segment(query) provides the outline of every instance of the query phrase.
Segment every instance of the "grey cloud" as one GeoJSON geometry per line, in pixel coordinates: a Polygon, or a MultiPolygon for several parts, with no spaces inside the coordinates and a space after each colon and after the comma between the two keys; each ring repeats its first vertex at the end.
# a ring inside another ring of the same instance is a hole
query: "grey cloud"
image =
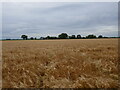
{"type": "Polygon", "coordinates": [[[112,2],[110,3],[95,3],[89,2],[91,3],[4,3],[3,6],[3,38],[19,38],[20,35],[25,33],[26,34],[34,36],[34,35],[41,36],[52,35],[56,35],[63,32],[66,32],[70,34],[75,34],[79,33],[84,34],[88,34],[93,32],[97,34],[101,33],[101,34],[109,36],[112,36],[117,35],[116,29],[117,25],[117,19],[118,13],[117,3],[112,2]],[[112,31],[109,30],[108,27],[113,27],[114,30],[112,31]],[[108,30],[105,32],[101,31],[103,30],[108,30]],[[111,32],[114,34],[109,34],[109,32],[111,32]],[[104,26],[104,29],[100,27],[104,26]],[[8,34],[11,33],[10,35],[8,34]]]}

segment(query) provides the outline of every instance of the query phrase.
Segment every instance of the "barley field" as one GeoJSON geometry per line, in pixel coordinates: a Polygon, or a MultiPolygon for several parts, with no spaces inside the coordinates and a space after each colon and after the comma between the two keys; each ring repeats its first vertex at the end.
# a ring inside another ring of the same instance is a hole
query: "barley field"
{"type": "Polygon", "coordinates": [[[116,88],[119,86],[118,83],[118,39],[73,39],[69,40],[29,40],[7,41],[2,41],[2,87],[5,88],[116,88]]]}

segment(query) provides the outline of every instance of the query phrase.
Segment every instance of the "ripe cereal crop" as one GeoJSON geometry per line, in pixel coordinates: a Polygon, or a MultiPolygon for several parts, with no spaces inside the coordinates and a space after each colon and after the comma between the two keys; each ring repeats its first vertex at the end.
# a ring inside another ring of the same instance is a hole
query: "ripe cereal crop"
{"type": "Polygon", "coordinates": [[[118,39],[66,39],[60,40],[26,40],[6,41],[2,41],[2,82],[3,88],[118,88],[118,39]]]}

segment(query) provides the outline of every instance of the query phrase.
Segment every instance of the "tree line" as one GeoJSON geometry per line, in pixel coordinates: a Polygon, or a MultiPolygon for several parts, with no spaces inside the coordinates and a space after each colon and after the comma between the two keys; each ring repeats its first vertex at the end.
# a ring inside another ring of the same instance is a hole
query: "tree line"
{"type": "MultiPolygon", "coordinates": [[[[58,37],[49,36],[45,37],[35,38],[37,37],[30,37],[29,39],[27,35],[21,35],[21,38],[24,40],[36,40],[41,39],[39,40],[48,39],[89,39],[102,38],[110,38],[108,37],[104,37],[101,35],[100,34],[97,38],[97,36],[93,34],[88,35],[84,37],[83,38],[80,34],[76,35],[72,35],[70,36],[66,33],[62,33],[58,35],[58,37]]],[[[114,36],[113,38],[115,38],[114,36]]]]}

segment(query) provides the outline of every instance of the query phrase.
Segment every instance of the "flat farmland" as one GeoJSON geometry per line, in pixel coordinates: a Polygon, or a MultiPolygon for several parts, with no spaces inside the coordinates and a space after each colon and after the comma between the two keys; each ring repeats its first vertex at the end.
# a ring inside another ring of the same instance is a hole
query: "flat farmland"
{"type": "Polygon", "coordinates": [[[71,40],[67,39],[65,40],[29,40],[7,41],[2,41],[2,82],[3,88],[117,88],[118,86],[118,39],[79,39],[71,40]]]}

